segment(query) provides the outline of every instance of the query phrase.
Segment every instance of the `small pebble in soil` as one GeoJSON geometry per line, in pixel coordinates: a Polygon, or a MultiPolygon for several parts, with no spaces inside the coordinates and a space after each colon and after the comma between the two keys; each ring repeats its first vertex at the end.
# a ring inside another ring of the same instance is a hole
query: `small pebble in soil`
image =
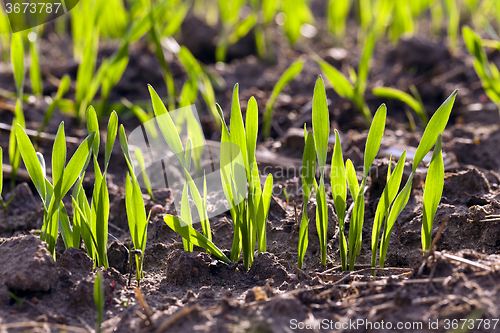
{"type": "Polygon", "coordinates": [[[154,216],[158,214],[163,212],[164,208],[162,205],[159,205],[157,204],[153,206],[152,207],[150,211],[151,215],[154,216]]]}

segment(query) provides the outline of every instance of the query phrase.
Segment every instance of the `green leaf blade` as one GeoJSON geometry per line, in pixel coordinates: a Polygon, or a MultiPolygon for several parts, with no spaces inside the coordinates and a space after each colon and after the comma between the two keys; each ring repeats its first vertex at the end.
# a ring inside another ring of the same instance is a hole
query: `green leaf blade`
{"type": "Polygon", "coordinates": [[[375,158],[378,153],[382,140],[385,128],[387,109],[385,104],[382,104],[377,111],[373,119],[368,135],[365,148],[364,161],[364,168],[363,172],[365,179],[367,176],[370,168],[373,163],[375,158]]]}
{"type": "Polygon", "coordinates": [[[313,99],[312,115],[313,131],[317,155],[320,169],[322,174],[326,164],[326,160],[328,147],[328,142],[330,129],[329,114],[325,88],[323,80],[321,76],[319,76],[316,82],[314,90],[313,99]]]}
{"type": "Polygon", "coordinates": [[[423,210],[422,233],[422,246],[423,250],[428,250],[430,249],[432,234],[432,227],[435,215],[442,195],[444,183],[444,166],[441,145],[441,135],[439,135],[437,140],[427,174],[424,190],[423,199],[423,210]]]}
{"type": "Polygon", "coordinates": [[[434,114],[427,124],[426,128],[422,137],[419,145],[415,153],[413,164],[413,172],[415,172],[418,166],[425,156],[435,144],[439,134],[443,132],[447,124],[458,90],[455,90],[443,103],[434,114]]]}
{"type": "Polygon", "coordinates": [[[225,263],[229,263],[230,261],[218,247],[211,241],[192,227],[186,224],[176,217],[171,215],[165,215],[164,220],[168,226],[182,237],[185,238],[189,238],[191,242],[195,245],[207,250],[214,255],[219,259],[225,263]]]}

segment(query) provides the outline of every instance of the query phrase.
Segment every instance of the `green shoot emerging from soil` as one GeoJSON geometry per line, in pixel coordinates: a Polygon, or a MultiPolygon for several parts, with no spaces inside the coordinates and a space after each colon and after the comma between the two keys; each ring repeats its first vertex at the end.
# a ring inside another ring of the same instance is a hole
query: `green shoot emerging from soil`
{"type": "MultiPolygon", "coordinates": [[[[421,140],[414,155],[413,160],[412,171],[404,187],[399,192],[394,201],[385,222],[384,229],[380,245],[379,265],[383,268],[390,239],[397,218],[406,205],[410,196],[412,183],[418,166],[422,161],[426,155],[436,143],[440,143],[438,139],[440,135],[444,130],[448,121],[457,93],[456,89],[443,103],[434,114],[427,125],[421,140]]],[[[432,204],[438,206],[434,200],[432,204]]],[[[434,214],[428,216],[433,218],[434,214]]],[[[440,146],[436,148],[439,150],[440,146]]]]}
{"type": "Polygon", "coordinates": [[[25,166],[42,201],[44,208],[44,212],[43,225],[41,235],[41,239],[47,242],[49,251],[55,258],[55,245],[58,235],[59,225],[61,225],[61,233],[66,247],[74,246],[75,242],[79,244],[79,229],[72,230],[69,221],[68,215],[64,206],[62,199],[71,188],[85,168],[89,160],[94,140],[96,133],[91,133],[82,143],[78,148],[66,166],[66,143],[64,131],[64,123],[61,123],[57,132],[56,138],[54,142],[52,154],[52,184],[49,180],[46,175],[45,161],[42,155],[36,152],[30,140],[22,127],[18,125],[15,129],[16,138],[25,166]]]}
{"type": "MultiPolygon", "coordinates": [[[[140,186],[135,174],[132,160],[129,153],[129,148],[125,132],[123,125],[121,125],[119,131],[119,138],[122,150],[124,154],[129,171],[126,177],[125,192],[126,190],[125,199],[126,210],[129,228],[135,251],[136,269],[136,280],[139,281],[144,276],[143,271],[143,263],[146,245],[147,235],[147,229],[151,212],[146,218],[146,212],[141,190],[140,186]]],[[[144,171],[144,165],[139,162],[143,176],[147,177],[144,171]]],[[[136,156],[141,153],[137,148],[136,150],[136,156]]],[[[148,190],[151,191],[149,186],[148,190]]]]}
{"type": "MultiPolygon", "coordinates": [[[[108,267],[107,249],[108,231],[109,205],[109,197],[106,177],[112,150],[116,136],[118,125],[118,118],[114,111],[109,118],[107,130],[107,136],[105,146],[105,156],[104,167],[102,173],[97,160],[97,155],[99,151],[100,138],[97,134],[92,145],[92,157],[90,157],[93,161],[95,178],[90,207],[89,202],[82,185],[83,173],[80,176],[80,180],[73,190],[73,205],[76,207],[75,211],[73,224],[79,228],[88,254],[94,261],[95,265],[100,266],[108,267]]],[[[89,133],[99,133],[99,127],[96,113],[93,107],[89,107],[87,111],[87,126],[89,133]]],[[[79,236],[73,240],[76,248],[80,241],[79,236]]]]}
{"type": "Polygon", "coordinates": [[[104,318],[105,298],[103,282],[103,279],[101,271],[98,271],[94,283],[94,302],[96,307],[97,313],[96,323],[97,327],[97,332],[99,333],[103,330],[101,328],[104,318]]]}
{"type": "Polygon", "coordinates": [[[330,177],[331,181],[331,188],[334,201],[335,210],[339,221],[339,242],[342,270],[347,270],[347,244],[344,232],[344,225],[346,213],[346,204],[347,188],[346,171],[343,159],[342,152],[341,143],[338,131],[335,129],[335,143],[331,166],[331,173],[330,177]]]}
{"type": "Polygon", "coordinates": [[[247,109],[246,118],[246,124],[244,124],[239,101],[238,88],[236,83],[233,92],[231,114],[231,133],[226,125],[222,111],[218,105],[219,114],[223,123],[221,143],[221,178],[226,198],[231,207],[230,211],[233,219],[234,233],[233,244],[231,252],[231,261],[237,261],[242,249],[245,268],[249,268],[253,262],[256,243],[258,252],[266,252],[266,226],[273,185],[273,175],[268,175],[262,189],[255,153],[258,131],[258,108],[255,98],[250,98],[247,109]],[[247,197],[243,197],[247,185],[242,183],[246,176],[249,184],[247,197]]]}
{"type": "Polygon", "coordinates": [[[312,119],[314,140],[319,169],[320,169],[320,182],[319,187],[316,181],[314,182],[316,195],[316,225],[320,243],[321,253],[321,261],[324,266],[326,264],[327,250],[327,236],[328,216],[325,187],[325,178],[324,174],[327,156],[328,144],[330,130],[329,113],[327,105],[326,93],[323,80],[320,75],[316,82],[313,96],[312,119]]]}
{"type": "Polygon", "coordinates": [[[302,217],[300,225],[299,234],[298,261],[298,267],[302,269],[303,260],[308,246],[308,226],[309,220],[307,214],[307,205],[311,196],[313,186],[315,182],[316,160],[316,153],[315,149],[314,136],[310,131],[308,134],[306,128],[304,128],[305,134],[305,147],[303,155],[302,174],[302,184],[303,200],[302,217]]]}
{"type": "Polygon", "coordinates": [[[431,238],[432,227],[436,211],[440,201],[444,184],[444,166],[441,145],[441,134],[439,134],[428,170],[424,189],[423,200],[422,240],[422,250],[430,250],[431,238]]]}
{"type": "MultiPolygon", "coordinates": [[[[430,231],[439,200],[441,196],[444,178],[444,171],[442,160],[440,135],[446,126],[456,94],[456,90],[441,106],[435,113],[429,122],[414,157],[412,173],[403,189],[399,192],[406,156],[406,150],[400,157],[395,169],[391,171],[392,156],[388,168],[387,183],[377,206],[372,233],[372,266],[375,268],[380,235],[384,224],[382,240],[380,244],[380,265],[382,268],[386,255],[389,241],[396,219],[408,201],[412,182],[417,167],[427,153],[436,145],[428,176],[429,182],[424,193],[424,222],[422,231],[423,247],[430,245],[430,231]]],[[[387,111],[386,107],[383,103],[378,109],[371,124],[366,142],[364,157],[363,177],[359,184],[354,166],[348,158],[344,165],[339,133],[335,130],[335,144],[332,158],[330,180],[335,209],[339,222],[339,245],[343,270],[347,270],[347,255],[349,255],[349,269],[353,270],[356,258],[360,253],[361,249],[365,207],[364,194],[369,171],[378,153],[384,133],[387,111]],[[349,189],[353,202],[350,209],[351,213],[349,233],[349,241],[347,242],[344,235],[344,224],[346,217],[346,205],[347,189],[349,189]]],[[[309,200],[312,183],[315,187],[316,197],[316,223],[320,243],[322,264],[326,264],[326,252],[328,217],[324,180],[324,169],[326,162],[329,133],[329,118],[324,85],[320,75],[316,83],[313,98],[313,137],[305,131],[306,143],[303,158],[302,181],[304,197],[302,218],[299,233],[298,265],[301,269],[307,245],[307,228],[308,220],[306,207],[309,200]],[[319,186],[314,175],[316,157],[318,161],[320,173],[319,186]]]]}
{"type": "MultiPolygon", "coordinates": [[[[184,170],[184,174],[186,178],[186,183],[192,198],[199,214],[204,234],[201,234],[192,227],[192,221],[184,221],[175,216],[167,214],[164,219],[168,226],[171,228],[189,243],[203,248],[224,262],[229,262],[229,260],[222,252],[211,240],[212,237],[208,218],[206,200],[206,188],[203,199],[189,171],[187,162],[191,163],[190,144],[189,140],[185,149],[183,145],[176,126],[165,106],[156,92],[150,85],[149,87],[153,108],[160,131],[169,147],[172,149],[176,158],[184,170]]],[[[185,204],[188,204],[186,196],[185,204]]],[[[189,244],[188,248],[192,248],[189,244]]]]}
{"type": "Polygon", "coordinates": [[[387,110],[385,104],[382,104],[377,111],[373,119],[368,135],[366,143],[364,156],[363,177],[361,184],[358,189],[357,181],[352,163],[348,170],[348,183],[353,184],[354,188],[350,187],[354,205],[351,216],[349,235],[349,269],[354,270],[355,258],[360,254],[362,238],[362,229],[364,222],[364,212],[365,206],[364,199],[364,195],[367,178],[369,171],[378,152],[381,144],[385,127],[387,110]]]}

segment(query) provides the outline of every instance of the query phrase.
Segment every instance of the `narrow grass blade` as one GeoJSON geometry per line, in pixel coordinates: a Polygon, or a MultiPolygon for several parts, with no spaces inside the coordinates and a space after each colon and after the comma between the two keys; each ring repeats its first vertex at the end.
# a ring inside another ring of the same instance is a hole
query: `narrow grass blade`
{"type": "Polygon", "coordinates": [[[342,267],[343,271],[347,269],[347,244],[344,233],[344,226],[346,206],[347,187],[346,172],[343,159],[340,138],[337,130],[335,130],[335,135],[336,139],[332,158],[330,180],[331,178],[331,188],[334,201],[335,210],[339,221],[339,229],[340,251],[342,267]]]}
{"type": "Polygon", "coordinates": [[[255,154],[256,146],[258,131],[258,106],[256,101],[254,97],[251,97],[248,102],[246,114],[245,128],[246,132],[246,143],[249,165],[250,168],[254,167],[253,164],[256,163],[255,158],[255,154]]]}
{"type": "Polygon", "coordinates": [[[307,214],[307,206],[314,185],[316,166],[316,153],[313,133],[310,132],[309,134],[305,136],[306,139],[302,165],[302,181],[303,199],[302,216],[299,231],[298,260],[298,267],[302,270],[303,261],[308,245],[308,228],[309,220],[307,214]]]}
{"type": "Polygon", "coordinates": [[[73,237],[74,239],[74,234],[72,229],[70,225],[69,217],[65,207],[63,203],[60,203],[58,211],[59,229],[61,233],[61,236],[65,245],[65,248],[72,247],[74,244],[73,237]]]}
{"type": "Polygon", "coordinates": [[[328,141],[330,129],[329,114],[324,83],[322,77],[319,76],[315,85],[313,97],[312,118],[313,128],[313,132],[315,140],[316,150],[320,170],[322,175],[326,164],[327,151],[328,147],[328,141]]]}
{"type": "Polygon", "coordinates": [[[63,178],[62,179],[61,194],[62,198],[70,189],[76,181],[81,173],[85,165],[92,148],[93,141],[96,135],[95,133],[91,133],[80,145],[71,158],[64,170],[63,178]]]}
{"type": "Polygon", "coordinates": [[[320,242],[321,254],[321,261],[323,265],[326,265],[327,249],[327,235],[328,217],[326,197],[325,190],[324,177],[321,177],[316,196],[317,205],[316,210],[316,222],[317,230],[320,242]]]}
{"type": "Polygon", "coordinates": [[[351,5],[351,0],[346,0],[342,1],[336,0],[329,0],[328,3],[327,12],[328,26],[329,30],[337,36],[344,36],[345,32],[346,25],[346,21],[351,5]]]}
{"type": "MultiPolygon", "coordinates": [[[[43,95],[43,83],[41,75],[39,57],[38,43],[37,42],[38,38],[35,36],[35,40],[30,40],[29,44],[30,48],[30,57],[31,61],[30,66],[30,76],[31,86],[33,94],[38,95],[43,95]]],[[[34,32],[36,36],[36,29],[33,29],[33,34],[34,32]]]]}
{"type": "Polygon", "coordinates": [[[183,164],[183,159],[184,149],[180,138],[175,125],[166,108],[164,104],[152,86],[148,85],[149,90],[151,97],[153,108],[156,118],[158,125],[163,136],[169,146],[177,157],[179,161],[183,164]]]}
{"type": "Polygon", "coordinates": [[[408,105],[412,109],[413,109],[418,116],[421,120],[424,125],[426,125],[428,121],[427,115],[421,104],[418,100],[413,97],[405,92],[395,88],[381,87],[372,89],[372,93],[378,97],[385,98],[394,99],[402,102],[408,105]]]}
{"type": "Polygon", "coordinates": [[[247,173],[247,178],[250,179],[250,172],[246,140],[246,135],[240,106],[238,88],[238,83],[234,87],[233,92],[231,110],[230,122],[231,136],[230,134],[231,143],[238,145],[240,147],[245,169],[247,173]]]}
{"type": "MultiPolygon", "coordinates": [[[[314,136],[311,131],[306,137],[306,141],[304,151],[303,153],[302,170],[301,169],[303,185],[302,183],[303,192],[305,197],[304,200],[310,198],[312,189],[314,185],[315,176],[316,170],[316,158],[315,141],[314,136]]],[[[308,203],[304,202],[305,206],[308,203]]]]}
{"type": "Polygon", "coordinates": [[[96,205],[96,228],[95,232],[97,244],[98,264],[106,269],[108,268],[107,248],[108,232],[109,204],[109,200],[108,189],[106,181],[106,175],[104,172],[101,182],[99,192],[98,201],[96,205]]]}
{"type": "Polygon", "coordinates": [[[267,242],[266,229],[269,210],[272,196],[273,186],[273,178],[272,174],[269,174],[266,179],[263,190],[262,189],[261,205],[263,208],[263,213],[259,217],[259,224],[260,230],[258,238],[259,240],[259,252],[266,252],[266,246],[267,242]]]}
{"type": "MultiPolygon", "coordinates": [[[[365,148],[364,159],[364,168],[363,173],[365,180],[370,168],[375,158],[378,153],[383,136],[385,128],[387,109],[385,104],[382,104],[376,112],[371,125],[368,135],[365,148]]],[[[365,181],[362,182],[365,183],[365,181]]]]}
{"type": "Polygon", "coordinates": [[[104,292],[103,280],[102,273],[98,270],[94,284],[94,302],[96,307],[97,313],[97,332],[100,333],[101,331],[101,326],[103,322],[104,318],[105,297],[104,292]]]}
{"type": "Polygon", "coordinates": [[[164,218],[165,221],[168,226],[182,237],[185,238],[189,238],[193,244],[202,248],[210,252],[219,259],[224,262],[229,263],[230,261],[219,248],[215,246],[215,244],[203,235],[196,231],[193,227],[186,224],[176,217],[171,215],[165,215],[164,218]]]}
{"type": "Polygon", "coordinates": [[[373,29],[367,36],[364,44],[363,51],[360,62],[358,68],[358,78],[356,82],[356,89],[359,96],[363,96],[365,92],[366,88],[366,84],[368,77],[370,65],[370,60],[372,56],[375,45],[376,39],[376,31],[373,29]]]}
{"type": "Polygon", "coordinates": [[[141,250],[141,253],[135,255],[137,267],[136,280],[138,281],[143,277],[142,262],[146,245],[148,220],[147,218],[141,191],[136,179],[132,178],[128,172],[126,182],[126,194],[125,199],[127,216],[128,220],[129,228],[134,246],[135,250],[141,250]]]}
{"type": "MultiPolygon", "coordinates": [[[[66,162],[66,144],[64,128],[64,122],[61,122],[57,132],[53,147],[52,156],[52,178],[54,186],[57,192],[61,190],[62,183],[59,181],[63,179],[63,175],[66,162]]],[[[57,198],[60,196],[56,194],[57,198]]]]}
{"type": "Polygon", "coordinates": [[[351,196],[354,201],[357,199],[359,191],[359,186],[357,178],[356,171],[351,160],[347,159],[345,164],[346,172],[346,177],[348,186],[351,196]]]}
{"type": "Polygon", "coordinates": [[[118,126],[118,119],[117,115],[115,111],[113,111],[110,116],[109,118],[107,131],[107,135],[105,147],[105,155],[104,172],[106,173],[109,163],[112,151],[116,137],[118,126]]]}
{"type": "Polygon", "coordinates": [[[141,171],[142,179],[142,180],[147,191],[150,196],[151,200],[154,201],[154,195],[153,195],[151,183],[147,173],[144,161],[144,158],[141,152],[137,147],[134,152],[135,157],[141,171]]]}
{"type": "Polygon", "coordinates": [[[443,103],[434,114],[431,119],[430,119],[422,137],[414,157],[413,164],[413,172],[415,172],[418,165],[423,159],[424,157],[430,150],[435,144],[439,134],[443,132],[446,126],[458,91],[456,89],[443,103]]]}
{"type": "Polygon", "coordinates": [[[331,176],[330,174],[332,193],[335,205],[337,215],[342,225],[345,217],[345,204],[347,192],[346,179],[346,173],[342,154],[342,150],[339,135],[337,130],[335,130],[335,135],[336,139],[332,158],[331,167],[331,176]]]}
{"type": "Polygon", "coordinates": [[[43,171],[34,148],[30,140],[24,130],[19,124],[14,129],[17,142],[19,147],[20,153],[22,157],[26,168],[34,185],[43,201],[46,199],[45,179],[43,171]]]}
{"type": "Polygon", "coordinates": [[[433,222],[442,194],[444,182],[444,167],[441,146],[441,135],[438,135],[438,137],[434,150],[427,174],[423,196],[423,210],[422,233],[422,246],[423,250],[428,250],[430,249],[432,234],[431,236],[433,222]]]}
{"type": "Polygon", "coordinates": [[[376,209],[375,218],[373,223],[372,236],[372,267],[376,267],[376,258],[378,246],[379,244],[380,234],[384,220],[388,218],[390,207],[396,196],[399,190],[404,169],[404,165],[406,158],[406,151],[404,151],[392,173],[390,169],[391,167],[389,163],[387,182],[380,199],[376,209]]]}
{"type": "Polygon", "coordinates": [[[301,60],[297,60],[284,72],[274,87],[270,97],[266,105],[264,119],[264,138],[269,137],[271,126],[272,116],[273,112],[272,112],[274,104],[278,96],[286,85],[298,75],[302,70],[304,62],[301,60]]]}
{"type": "Polygon", "coordinates": [[[122,151],[124,155],[129,171],[132,176],[132,178],[136,178],[134,170],[133,165],[133,164],[129,151],[127,138],[125,132],[125,128],[124,130],[123,124],[121,124],[119,130],[119,139],[122,151]]]}
{"type": "MultiPolygon", "coordinates": [[[[14,187],[16,179],[18,169],[20,165],[21,156],[20,153],[20,148],[16,139],[14,131],[11,131],[9,137],[9,146],[8,150],[9,160],[12,168],[11,183],[12,188],[14,187]]],[[[18,125],[25,129],[25,120],[23,112],[21,107],[21,103],[20,99],[17,99],[14,114],[14,118],[12,124],[12,128],[16,128],[16,125],[18,125]]]]}
{"type": "Polygon", "coordinates": [[[330,82],[333,88],[339,96],[347,98],[354,101],[355,95],[354,86],[349,81],[343,74],[334,67],[324,61],[318,61],[318,63],[327,78],[330,82]]]}
{"type": "Polygon", "coordinates": [[[99,154],[100,138],[99,124],[96,112],[93,106],[89,106],[86,112],[87,124],[87,130],[89,134],[95,132],[96,136],[95,135],[93,143],[92,147],[93,153],[96,157],[99,154]]]}

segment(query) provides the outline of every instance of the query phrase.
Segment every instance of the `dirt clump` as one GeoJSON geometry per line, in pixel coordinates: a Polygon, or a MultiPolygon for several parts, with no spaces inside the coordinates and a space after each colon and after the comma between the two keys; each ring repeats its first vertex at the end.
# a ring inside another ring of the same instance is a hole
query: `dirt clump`
{"type": "Polygon", "coordinates": [[[10,290],[27,291],[47,291],[52,288],[54,284],[58,279],[60,269],[48,251],[45,244],[36,237],[32,235],[20,235],[22,236],[13,237],[4,242],[0,247],[0,279],[10,290]]]}
{"type": "Polygon", "coordinates": [[[479,171],[475,168],[471,168],[467,170],[445,175],[445,179],[443,191],[443,202],[459,202],[471,200],[471,196],[480,196],[489,193],[491,189],[489,183],[484,174],[479,171]]]}
{"type": "Polygon", "coordinates": [[[83,251],[79,249],[72,247],[68,247],[64,252],[62,256],[57,261],[60,266],[64,268],[73,273],[73,272],[84,273],[88,273],[92,272],[94,265],[92,259],[83,251]]]}
{"type": "Polygon", "coordinates": [[[273,280],[274,284],[278,286],[289,279],[288,274],[283,266],[278,261],[275,255],[270,253],[261,253],[256,256],[252,265],[248,273],[250,277],[258,283],[265,282],[271,279],[273,280]]]}
{"type": "Polygon", "coordinates": [[[210,269],[209,267],[212,261],[209,255],[203,252],[189,252],[182,250],[175,250],[168,255],[165,271],[166,273],[166,281],[179,285],[184,285],[194,283],[201,283],[210,276],[210,269]]]}

